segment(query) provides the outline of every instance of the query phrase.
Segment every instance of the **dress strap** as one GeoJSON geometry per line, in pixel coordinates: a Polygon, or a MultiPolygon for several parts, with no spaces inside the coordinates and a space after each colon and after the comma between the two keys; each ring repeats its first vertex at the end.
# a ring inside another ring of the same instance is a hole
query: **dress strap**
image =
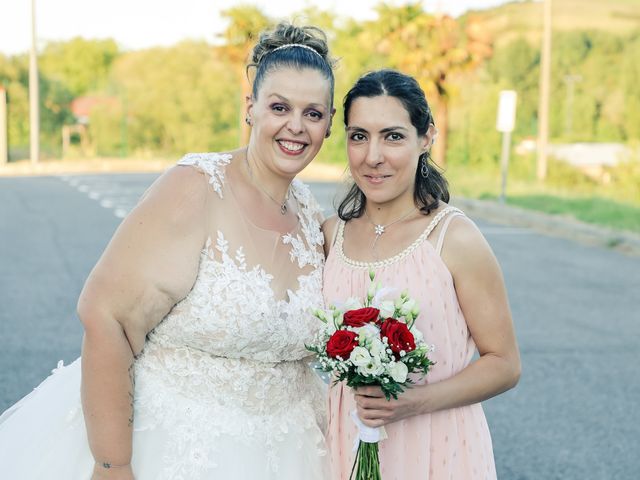
{"type": "Polygon", "coordinates": [[[454,217],[460,216],[464,216],[463,212],[458,209],[454,207],[449,207],[442,212],[451,213],[446,216],[446,218],[439,233],[439,234],[436,246],[436,253],[440,256],[444,241],[445,235],[451,221],[454,217]]]}
{"type": "Polygon", "coordinates": [[[338,218],[332,235],[331,245],[332,249],[336,242],[341,225],[343,226],[344,224],[344,220],[338,218]]]}

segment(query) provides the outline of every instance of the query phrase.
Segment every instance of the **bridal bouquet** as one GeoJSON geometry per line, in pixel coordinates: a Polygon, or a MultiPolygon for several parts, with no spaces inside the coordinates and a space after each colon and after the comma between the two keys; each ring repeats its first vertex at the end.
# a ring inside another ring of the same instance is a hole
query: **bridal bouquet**
{"type": "MultiPolygon", "coordinates": [[[[380,386],[387,399],[397,398],[412,382],[408,375],[412,373],[426,374],[433,363],[427,356],[434,348],[426,344],[422,334],[414,325],[419,312],[417,303],[404,292],[395,300],[384,299],[393,290],[375,282],[375,274],[370,272],[371,285],[364,300],[351,298],[341,307],[332,305],[326,310],[315,310],[314,315],[327,325],[319,333],[314,343],[306,348],[317,355],[317,368],[332,375],[336,382],[345,381],[350,388],[371,385],[380,386]]],[[[357,453],[350,479],[355,471],[355,480],[381,480],[377,443],[387,437],[383,427],[373,428],[363,425],[355,410],[350,413],[359,430],[357,453]]]]}

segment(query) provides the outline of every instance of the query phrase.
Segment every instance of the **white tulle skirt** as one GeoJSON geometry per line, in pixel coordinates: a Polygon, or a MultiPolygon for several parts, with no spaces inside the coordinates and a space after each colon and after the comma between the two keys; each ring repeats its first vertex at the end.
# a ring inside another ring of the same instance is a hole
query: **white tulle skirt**
{"type": "MultiPolygon", "coordinates": [[[[288,429],[266,448],[262,436],[237,437],[216,433],[195,444],[177,444],[176,439],[182,434],[145,418],[144,412],[135,412],[142,419],[134,425],[132,466],[136,480],[178,479],[183,480],[227,479],[232,480],[259,479],[328,480],[327,459],[318,448],[322,434],[319,428],[288,429]]],[[[89,449],[80,399],[81,363],[79,359],[68,366],[60,366],[31,393],[0,415],[0,478],[7,480],[90,480],[94,461],[89,449]]],[[[180,429],[206,429],[207,418],[202,418],[203,425],[183,424],[180,429]]]]}

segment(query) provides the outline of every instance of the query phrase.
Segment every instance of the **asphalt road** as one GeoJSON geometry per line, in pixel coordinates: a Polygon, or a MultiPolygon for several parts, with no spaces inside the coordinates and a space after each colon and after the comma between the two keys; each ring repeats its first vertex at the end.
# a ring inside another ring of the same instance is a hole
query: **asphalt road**
{"type": "MultiPolygon", "coordinates": [[[[492,433],[499,479],[537,480],[640,479],[640,376],[637,371],[640,331],[639,296],[640,288],[640,259],[537,234],[527,229],[491,224],[476,219],[502,265],[510,296],[523,362],[523,375],[517,388],[484,404],[492,433]]],[[[82,330],[75,314],[75,303],[86,277],[120,221],[155,177],[149,174],[16,178],[0,178],[0,375],[0,412],[34,388],[61,359],[68,363],[79,355],[82,330]]],[[[329,213],[336,184],[312,184],[313,191],[329,213]]]]}

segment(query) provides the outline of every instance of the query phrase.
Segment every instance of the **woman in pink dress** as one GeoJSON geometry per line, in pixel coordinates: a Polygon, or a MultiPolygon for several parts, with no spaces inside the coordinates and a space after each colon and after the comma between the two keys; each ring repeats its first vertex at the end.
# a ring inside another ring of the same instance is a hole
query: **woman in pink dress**
{"type": "Polygon", "coordinates": [[[520,361],[506,292],[500,268],[488,244],[473,222],[459,210],[448,205],[449,196],[447,182],[429,162],[429,152],[436,134],[433,118],[423,92],[413,78],[392,70],[381,70],[362,76],[345,97],[344,108],[349,164],[354,184],[338,208],[338,214],[324,223],[326,258],[323,287],[325,302],[340,303],[351,297],[364,298],[369,282],[369,271],[373,269],[382,285],[404,290],[419,303],[421,311],[416,325],[435,349],[431,356],[436,363],[425,379],[420,379],[395,400],[387,401],[378,387],[366,387],[353,390],[340,383],[330,388],[328,441],[334,480],[348,480],[353,464],[357,429],[349,414],[354,409],[364,424],[373,427],[385,426],[389,438],[379,443],[382,476],[384,480],[441,480],[494,479],[496,475],[490,433],[480,402],[514,387],[520,376],[520,361]],[[472,361],[476,349],[480,357],[472,361]]]}

